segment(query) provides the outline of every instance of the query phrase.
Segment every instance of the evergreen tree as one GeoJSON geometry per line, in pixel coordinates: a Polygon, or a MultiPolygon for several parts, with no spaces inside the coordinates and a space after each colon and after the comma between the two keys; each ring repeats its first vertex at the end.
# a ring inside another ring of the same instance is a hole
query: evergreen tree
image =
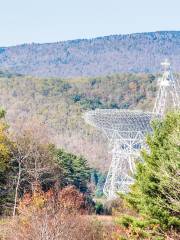
{"type": "Polygon", "coordinates": [[[81,192],[86,192],[87,190],[87,183],[89,182],[90,178],[90,168],[88,167],[87,160],[80,156],[80,157],[73,154],[68,153],[63,150],[59,149],[61,150],[57,150],[57,162],[62,171],[61,176],[60,182],[62,186],[63,187],[69,185],[73,185],[77,187],[81,192]]]}
{"type": "Polygon", "coordinates": [[[92,169],[91,172],[91,182],[94,186],[95,190],[95,196],[98,197],[102,197],[103,195],[103,189],[105,182],[106,178],[106,174],[103,173],[96,169],[92,169]]]}
{"type": "Polygon", "coordinates": [[[4,118],[6,113],[6,111],[2,108],[0,108],[0,119],[4,118]]]}
{"type": "MultiPolygon", "coordinates": [[[[6,132],[7,128],[6,124],[2,121],[0,123],[0,214],[2,214],[5,208],[9,201],[10,195],[8,183],[9,179],[8,178],[11,171],[10,156],[11,158],[11,143],[7,136],[6,132]]],[[[5,111],[0,109],[0,115],[1,121],[5,115],[5,111]]]]}
{"type": "Polygon", "coordinates": [[[143,151],[142,156],[145,162],[137,164],[137,170],[135,178],[135,182],[129,194],[125,196],[126,201],[138,211],[140,215],[141,222],[137,223],[137,219],[127,216],[121,219],[121,223],[127,226],[133,226],[150,227],[151,223],[157,224],[161,229],[165,230],[175,228],[173,229],[178,229],[180,225],[180,174],[180,112],[168,113],[164,120],[160,121],[155,121],[153,124],[153,134],[148,136],[147,143],[149,147],[149,151],[143,151]]]}

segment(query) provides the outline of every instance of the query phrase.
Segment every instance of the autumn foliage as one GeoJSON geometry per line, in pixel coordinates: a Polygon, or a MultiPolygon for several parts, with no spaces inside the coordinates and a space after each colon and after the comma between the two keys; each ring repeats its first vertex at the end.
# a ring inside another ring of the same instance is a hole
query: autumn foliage
{"type": "Polygon", "coordinates": [[[85,198],[83,194],[78,191],[75,186],[68,186],[61,190],[57,193],[51,189],[46,192],[42,191],[40,185],[38,184],[37,183],[32,194],[30,193],[25,193],[19,203],[18,209],[18,213],[21,214],[27,209],[33,209],[37,210],[41,209],[45,207],[49,207],[49,205],[53,206],[52,203],[54,203],[54,210],[59,210],[67,212],[70,214],[79,212],[84,213],[85,207],[85,198]]]}
{"type": "Polygon", "coordinates": [[[90,216],[86,215],[84,209],[85,211],[84,196],[73,186],[69,186],[60,191],[58,195],[51,190],[47,192],[43,192],[37,183],[35,190],[32,194],[26,193],[21,200],[18,207],[18,214],[15,218],[5,225],[4,231],[3,238],[9,240],[25,240],[23,239],[32,240],[42,240],[46,239],[61,240],[83,240],[106,240],[111,239],[112,229],[107,231],[106,231],[102,224],[90,216]]]}
{"type": "Polygon", "coordinates": [[[62,209],[68,211],[70,213],[74,211],[80,211],[82,214],[82,210],[85,210],[85,199],[82,193],[81,193],[73,186],[67,186],[66,188],[62,189],[62,190],[59,195],[59,199],[60,205],[62,209]]]}

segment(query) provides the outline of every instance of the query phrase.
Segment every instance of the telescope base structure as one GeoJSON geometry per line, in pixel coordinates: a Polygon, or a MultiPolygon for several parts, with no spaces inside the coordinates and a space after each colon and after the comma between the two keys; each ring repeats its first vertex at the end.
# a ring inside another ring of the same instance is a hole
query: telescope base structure
{"type": "Polygon", "coordinates": [[[129,190],[129,186],[133,184],[134,181],[133,176],[130,165],[134,164],[134,156],[132,156],[128,154],[120,154],[122,155],[113,154],[112,159],[112,161],[109,170],[106,180],[103,190],[103,192],[107,198],[107,199],[111,200],[117,198],[117,193],[127,193],[129,190]]]}
{"type": "Polygon", "coordinates": [[[105,195],[109,200],[117,198],[117,193],[126,193],[129,191],[129,187],[133,184],[134,180],[133,176],[135,172],[135,161],[140,160],[140,151],[141,149],[146,147],[145,143],[144,142],[144,136],[145,135],[140,132],[129,132],[131,133],[126,132],[126,137],[128,136],[129,138],[123,138],[124,134],[122,132],[120,135],[114,134],[114,136],[119,137],[111,140],[112,150],[112,160],[108,173],[104,187],[103,191],[105,195]]]}

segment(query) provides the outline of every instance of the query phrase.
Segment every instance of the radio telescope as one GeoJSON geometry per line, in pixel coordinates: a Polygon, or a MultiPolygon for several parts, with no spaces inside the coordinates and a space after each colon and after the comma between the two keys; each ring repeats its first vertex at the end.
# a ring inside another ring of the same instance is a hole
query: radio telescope
{"type": "Polygon", "coordinates": [[[140,151],[145,145],[145,135],[152,131],[150,124],[151,120],[157,117],[161,117],[162,118],[166,111],[170,109],[175,109],[180,107],[179,94],[179,89],[178,82],[173,77],[170,66],[170,64],[167,60],[161,64],[164,68],[164,72],[162,76],[158,82],[159,88],[155,102],[155,104],[152,112],[135,111],[131,110],[98,109],[86,112],[83,116],[86,122],[102,131],[108,137],[109,141],[112,151],[112,160],[106,180],[103,191],[108,199],[112,199],[117,197],[116,193],[119,192],[124,193],[128,192],[129,186],[134,182],[133,176],[135,169],[135,163],[136,159],[140,157],[140,151]]]}
{"type": "Polygon", "coordinates": [[[108,199],[112,199],[116,197],[116,193],[120,192],[124,193],[128,191],[129,185],[133,183],[133,175],[135,168],[135,158],[140,157],[140,150],[144,145],[144,138],[147,133],[151,131],[150,123],[153,113],[147,112],[138,111],[106,109],[98,109],[96,110],[89,111],[84,114],[84,118],[86,122],[104,132],[108,138],[111,146],[112,152],[112,160],[106,180],[103,191],[108,199]]]}

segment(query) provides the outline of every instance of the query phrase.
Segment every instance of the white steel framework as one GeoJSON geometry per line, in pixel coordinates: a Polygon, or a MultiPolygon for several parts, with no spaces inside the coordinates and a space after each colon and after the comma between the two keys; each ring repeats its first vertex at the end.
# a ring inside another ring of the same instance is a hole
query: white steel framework
{"type": "Polygon", "coordinates": [[[167,59],[165,61],[160,64],[163,66],[164,70],[162,77],[158,79],[158,85],[159,87],[153,111],[155,114],[159,114],[162,118],[166,111],[168,111],[174,109],[179,109],[180,107],[180,106],[179,85],[177,80],[174,78],[171,70],[171,66],[167,59]]]}
{"type": "Polygon", "coordinates": [[[179,94],[179,88],[177,80],[175,80],[171,71],[170,64],[167,60],[161,64],[164,68],[164,72],[162,76],[158,82],[159,88],[155,102],[155,104],[152,112],[148,112],[124,110],[101,109],[97,109],[93,111],[89,111],[84,114],[84,118],[86,122],[104,132],[108,138],[111,146],[112,152],[112,160],[106,180],[104,187],[104,193],[108,199],[112,199],[116,197],[116,193],[119,192],[124,193],[128,191],[129,187],[133,182],[133,177],[135,169],[135,163],[136,159],[140,159],[140,150],[144,147],[146,147],[144,139],[146,134],[151,132],[151,128],[150,124],[151,120],[155,117],[163,117],[163,116],[167,110],[179,108],[180,107],[179,94]]]}
{"type": "Polygon", "coordinates": [[[108,173],[104,187],[103,191],[108,199],[112,199],[116,197],[116,193],[120,192],[124,193],[128,191],[129,185],[133,183],[133,176],[135,168],[135,163],[136,159],[140,157],[140,150],[144,145],[144,138],[147,133],[151,131],[150,122],[152,118],[153,114],[149,112],[135,111],[123,110],[101,109],[97,109],[97,110],[86,112],[84,116],[85,121],[99,129],[105,133],[109,140],[111,146],[112,152],[112,161],[108,173]]]}

